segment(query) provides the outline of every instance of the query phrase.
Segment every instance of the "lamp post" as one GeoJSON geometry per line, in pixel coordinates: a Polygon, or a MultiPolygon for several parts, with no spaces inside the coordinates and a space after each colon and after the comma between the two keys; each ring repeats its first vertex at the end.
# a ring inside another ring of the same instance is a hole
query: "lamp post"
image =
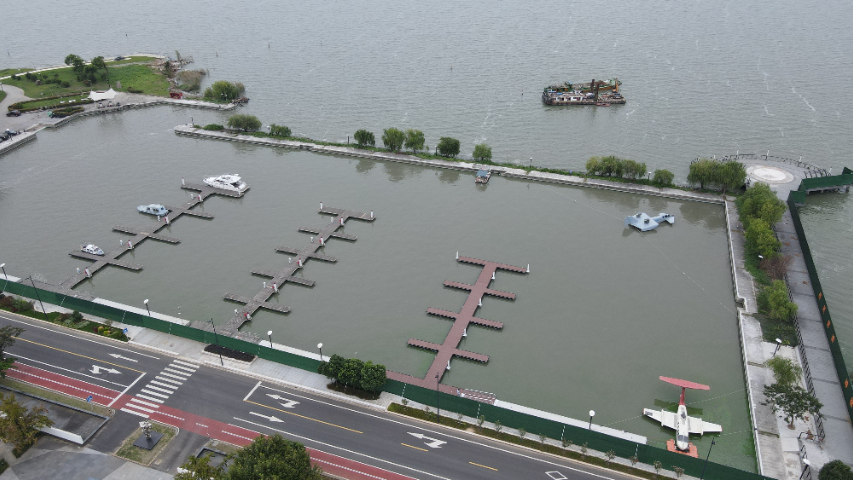
{"type": "Polygon", "coordinates": [[[810,470],[810,461],[806,458],[805,457],[802,461],[802,462],[804,465],[803,471],[800,476],[799,479],[802,479],[806,471],[810,470]]]}
{"type": "Polygon", "coordinates": [[[323,344],[322,343],[318,343],[317,346],[317,348],[319,349],[320,355],[320,359],[322,363],[323,360],[322,348],[323,344]]]}
{"type": "Polygon", "coordinates": [[[3,264],[0,264],[0,270],[2,270],[4,277],[8,282],[8,277],[5,271],[5,263],[1,263],[3,264]]]}
{"type": "Polygon", "coordinates": [[[221,364],[224,368],[224,362],[222,358],[221,351],[221,349],[218,343],[218,338],[212,318],[210,318],[209,322],[212,326],[215,338],[215,342],[217,346],[217,350],[219,354],[221,364]]]}
{"type": "Polygon", "coordinates": [[[589,419],[589,424],[588,429],[592,430],[591,429],[592,422],[594,415],[595,417],[595,412],[594,410],[590,410],[589,413],[590,418],[589,419]]]}
{"type": "Polygon", "coordinates": [[[703,466],[703,469],[700,478],[700,480],[702,480],[704,476],[705,470],[707,466],[708,461],[712,449],[715,444],[715,440],[713,438],[712,441],[710,448],[709,446],[709,451],[706,457],[706,460],[703,466]]]}
{"type": "Polygon", "coordinates": [[[47,320],[47,316],[46,311],[38,293],[38,289],[36,288],[33,280],[31,276],[28,278],[30,279],[37,297],[42,308],[45,319],[46,320],[47,320]]]}
{"type": "Polygon", "coordinates": [[[148,312],[148,316],[151,317],[151,315],[150,310],[148,306],[149,300],[147,299],[145,299],[143,303],[145,304],[147,312],[148,312]]]}
{"type": "Polygon", "coordinates": [[[774,352],[773,357],[775,357],[782,343],[782,341],[780,338],[776,338],[775,340],[776,342],[776,346],[774,352]]]}
{"type": "Polygon", "coordinates": [[[272,348],[272,340],[271,338],[272,330],[269,330],[268,333],[269,340],[270,344],[270,348],[272,348]]]}
{"type": "Polygon", "coordinates": [[[439,374],[435,374],[436,383],[437,405],[437,422],[440,423],[440,401],[439,382],[440,382],[439,378],[439,374]]]}

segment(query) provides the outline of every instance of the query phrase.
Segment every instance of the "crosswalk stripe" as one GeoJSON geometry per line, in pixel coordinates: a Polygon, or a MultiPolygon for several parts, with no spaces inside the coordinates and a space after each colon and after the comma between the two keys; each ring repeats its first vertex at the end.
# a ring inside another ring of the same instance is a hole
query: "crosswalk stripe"
{"type": "Polygon", "coordinates": [[[146,388],[166,393],[170,395],[174,394],[174,391],[154,386],[153,386],[149,383],[150,384],[145,387],[146,388]]]}
{"type": "Polygon", "coordinates": [[[177,388],[175,385],[161,382],[154,380],[150,380],[149,384],[157,385],[170,388],[174,390],[177,388]]]}
{"type": "Polygon", "coordinates": [[[174,368],[188,371],[190,374],[195,372],[196,369],[183,366],[179,365],[177,365],[173,363],[174,364],[169,365],[170,368],[174,368]]]}
{"type": "Polygon", "coordinates": [[[156,411],[129,403],[125,405],[126,409],[131,407],[137,410],[140,410],[149,413],[153,413],[156,411]]]}
{"type": "MultiPolygon", "coordinates": [[[[187,379],[187,378],[176,375],[171,374],[169,373],[161,372],[160,375],[170,377],[184,381],[188,380],[187,379]]],[[[179,373],[183,373],[181,372],[176,372],[179,373]]]]}
{"type": "Polygon", "coordinates": [[[149,416],[147,414],[141,413],[131,410],[125,409],[126,408],[121,408],[120,411],[121,411],[135,415],[145,418],[149,418],[149,416]]]}
{"type": "Polygon", "coordinates": [[[141,389],[141,393],[142,392],[149,395],[153,395],[165,399],[169,398],[169,395],[165,395],[160,393],[155,392],[145,389],[141,389]]]}
{"type": "Polygon", "coordinates": [[[163,400],[155,398],[141,394],[137,394],[137,397],[144,398],[144,399],[163,404],[163,400]]]}
{"type": "Polygon", "coordinates": [[[155,408],[159,408],[159,405],[158,405],[154,403],[147,402],[143,400],[140,400],[136,398],[133,398],[129,401],[132,402],[138,403],[140,404],[155,408]]]}
{"type": "Polygon", "coordinates": [[[164,368],[163,372],[160,373],[166,374],[164,372],[170,372],[174,374],[177,374],[176,378],[180,378],[180,379],[185,381],[188,379],[183,377],[178,377],[177,375],[183,375],[187,377],[190,375],[189,373],[182,371],[172,369],[167,367],[168,368],[164,368]]]}
{"type": "Polygon", "coordinates": [[[173,363],[176,363],[188,366],[193,368],[197,368],[200,366],[197,364],[191,363],[179,360],[173,360],[173,363]]]}
{"type": "Polygon", "coordinates": [[[182,382],[159,376],[155,376],[155,379],[165,382],[169,382],[174,384],[181,385],[184,383],[182,382]]]}

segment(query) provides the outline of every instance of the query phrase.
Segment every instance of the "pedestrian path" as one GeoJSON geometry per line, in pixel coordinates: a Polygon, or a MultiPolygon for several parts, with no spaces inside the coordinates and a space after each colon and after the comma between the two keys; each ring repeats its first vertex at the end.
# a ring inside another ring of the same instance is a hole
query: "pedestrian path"
{"type": "Polygon", "coordinates": [[[158,374],[130,400],[119,410],[146,418],[163,404],[197,369],[199,365],[181,360],[175,360],[158,374]]]}

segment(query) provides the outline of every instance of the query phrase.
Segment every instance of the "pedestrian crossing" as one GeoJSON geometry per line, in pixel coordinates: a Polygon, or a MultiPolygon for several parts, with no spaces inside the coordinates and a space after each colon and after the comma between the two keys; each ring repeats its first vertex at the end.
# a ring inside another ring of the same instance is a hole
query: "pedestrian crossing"
{"type": "Polygon", "coordinates": [[[120,409],[121,411],[146,418],[152,413],[156,412],[163,403],[198,369],[199,365],[181,360],[175,360],[160,372],[120,409]]]}

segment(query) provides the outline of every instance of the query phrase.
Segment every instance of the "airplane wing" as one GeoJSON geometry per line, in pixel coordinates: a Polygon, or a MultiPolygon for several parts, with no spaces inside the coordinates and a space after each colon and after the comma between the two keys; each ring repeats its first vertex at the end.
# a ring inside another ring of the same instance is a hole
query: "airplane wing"
{"type": "Polygon", "coordinates": [[[688,417],[688,429],[689,433],[694,434],[701,434],[712,432],[722,432],[722,428],[720,425],[707,422],[695,417],[688,417]]]}
{"type": "Polygon", "coordinates": [[[676,413],[668,412],[664,410],[658,411],[645,408],[643,413],[653,419],[661,423],[662,426],[673,429],[676,429],[676,413]]]}

